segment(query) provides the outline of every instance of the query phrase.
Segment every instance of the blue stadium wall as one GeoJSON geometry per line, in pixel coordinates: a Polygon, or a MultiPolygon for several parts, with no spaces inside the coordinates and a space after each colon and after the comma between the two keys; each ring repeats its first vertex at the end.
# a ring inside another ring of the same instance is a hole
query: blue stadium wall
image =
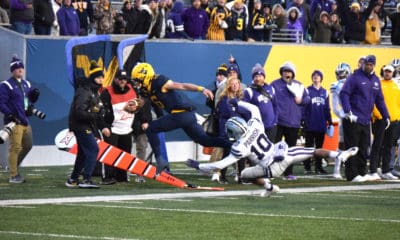
{"type": "MultiPolygon", "coordinates": [[[[212,89],[216,69],[222,63],[226,63],[230,54],[237,59],[241,69],[244,83],[248,85],[251,81],[251,68],[257,63],[262,64],[267,72],[267,83],[279,77],[279,65],[288,60],[293,61],[297,68],[296,78],[300,80],[306,85],[311,85],[311,72],[315,69],[321,69],[324,73],[323,85],[327,88],[331,82],[335,81],[334,69],[339,62],[348,62],[354,68],[359,57],[368,54],[376,54],[378,59],[377,68],[387,63],[392,59],[400,56],[400,49],[391,47],[357,46],[305,45],[265,44],[234,42],[227,43],[207,42],[173,41],[154,40],[145,42],[145,59],[154,66],[157,73],[165,74],[175,81],[195,83],[212,89]]],[[[67,120],[69,108],[73,95],[73,89],[67,78],[65,47],[68,38],[49,38],[33,36],[25,36],[0,28],[0,39],[2,39],[2,48],[0,48],[0,79],[7,79],[9,75],[9,64],[12,54],[16,53],[25,60],[26,70],[26,77],[32,84],[41,90],[41,96],[35,107],[45,112],[47,116],[45,120],[31,118],[34,131],[34,146],[45,146],[54,144],[54,136],[61,130],[67,127],[67,120]]],[[[199,113],[208,113],[209,111],[204,104],[206,99],[199,93],[190,93],[185,96],[196,105],[199,113]]],[[[167,141],[180,141],[187,140],[186,136],[180,131],[175,131],[167,135],[167,141]]],[[[4,145],[0,147],[1,152],[5,152],[4,145]]]]}

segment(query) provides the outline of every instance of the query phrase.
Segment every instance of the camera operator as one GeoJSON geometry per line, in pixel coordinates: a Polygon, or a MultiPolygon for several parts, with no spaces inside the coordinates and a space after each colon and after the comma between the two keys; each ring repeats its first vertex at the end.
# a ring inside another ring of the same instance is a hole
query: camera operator
{"type": "Polygon", "coordinates": [[[15,56],[14,56],[10,64],[11,77],[7,80],[0,83],[0,110],[4,115],[4,125],[14,122],[17,124],[12,128],[12,132],[9,137],[10,144],[8,157],[10,178],[9,183],[22,183],[26,181],[20,174],[18,168],[32,147],[32,130],[29,123],[27,111],[29,106],[36,102],[39,96],[39,90],[35,88],[32,88],[30,82],[23,79],[24,75],[24,65],[22,61],[15,56]]]}
{"type": "MultiPolygon", "coordinates": [[[[99,149],[96,140],[98,128],[96,123],[100,118],[104,117],[104,108],[99,96],[100,96],[99,90],[101,89],[104,78],[103,69],[97,65],[95,61],[92,61],[90,67],[88,79],[76,79],[75,86],[76,87],[74,96],[69,113],[69,128],[74,134],[76,138],[78,146],[78,152],[75,161],[74,167],[69,179],[64,183],[68,187],[93,188],[97,188],[99,187],[92,182],[92,175],[96,164],[96,160],[99,149]],[[79,177],[82,171],[83,169],[83,181],[79,183],[79,177]]],[[[106,129],[102,132],[106,136],[110,136],[110,132],[106,129]]]]}

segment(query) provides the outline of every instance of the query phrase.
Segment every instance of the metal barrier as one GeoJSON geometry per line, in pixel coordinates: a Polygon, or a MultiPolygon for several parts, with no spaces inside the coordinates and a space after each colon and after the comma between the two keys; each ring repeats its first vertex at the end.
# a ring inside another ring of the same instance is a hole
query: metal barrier
{"type": "Polygon", "coordinates": [[[291,29],[275,29],[271,31],[271,38],[272,42],[287,42],[302,43],[304,42],[303,37],[303,33],[304,32],[291,29]]]}

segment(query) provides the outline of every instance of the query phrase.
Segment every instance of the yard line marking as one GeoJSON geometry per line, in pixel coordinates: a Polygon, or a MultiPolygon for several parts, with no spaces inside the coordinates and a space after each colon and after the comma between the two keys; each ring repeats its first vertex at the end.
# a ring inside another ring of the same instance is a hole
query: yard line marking
{"type": "Polygon", "coordinates": [[[143,202],[135,201],[128,201],[130,202],[126,201],[107,201],[107,203],[125,203],[123,204],[127,203],[138,204],[143,204],[143,202]]]}
{"type": "Polygon", "coordinates": [[[168,199],[161,198],[156,200],[161,201],[168,201],[183,202],[191,202],[194,200],[188,199],[174,199],[166,198],[168,199]]]}
{"type": "Polygon", "coordinates": [[[49,237],[62,238],[60,237],[66,238],[83,239],[87,239],[106,240],[138,240],[140,239],[122,238],[108,237],[88,236],[72,235],[58,234],[42,233],[28,232],[8,231],[0,231],[0,234],[22,235],[31,236],[42,236],[49,237]]]}
{"type": "Polygon", "coordinates": [[[221,214],[234,215],[256,216],[269,217],[285,217],[290,218],[311,219],[315,219],[348,221],[373,222],[383,222],[400,223],[400,220],[396,219],[376,219],[366,218],[344,217],[331,217],[308,215],[300,215],[278,214],[260,213],[238,212],[234,212],[218,211],[210,210],[188,209],[179,209],[167,208],[147,207],[143,207],[112,205],[85,204],[60,204],[66,206],[79,206],[89,207],[112,208],[117,208],[145,210],[160,211],[178,212],[199,213],[221,214]]]}
{"type": "Polygon", "coordinates": [[[9,205],[11,206],[0,206],[2,208],[16,208],[29,209],[33,209],[37,207],[32,206],[27,206],[21,205],[15,206],[9,205]]]}
{"type": "MultiPolygon", "coordinates": [[[[156,193],[152,194],[130,195],[104,196],[95,196],[73,197],[54,198],[34,199],[18,199],[0,200],[0,206],[19,205],[31,205],[46,204],[69,203],[99,202],[110,201],[156,200],[161,198],[166,199],[196,198],[213,197],[222,197],[245,196],[258,195],[265,190],[260,189],[260,190],[227,191],[207,191],[171,193],[156,193]]],[[[338,186],[313,187],[280,189],[280,194],[293,193],[308,193],[331,192],[351,191],[370,190],[400,189],[400,184],[376,184],[372,185],[360,185],[338,186]]]]}
{"type": "MultiPolygon", "coordinates": [[[[400,200],[400,197],[394,197],[378,196],[374,195],[356,194],[335,194],[335,197],[353,197],[375,199],[385,199],[396,200],[400,200]]],[[[300,195],[306,195],[304,194],[311,195],[325,197],[331,197],[332,195],[328,193],[294,193],[300,195]]]]}

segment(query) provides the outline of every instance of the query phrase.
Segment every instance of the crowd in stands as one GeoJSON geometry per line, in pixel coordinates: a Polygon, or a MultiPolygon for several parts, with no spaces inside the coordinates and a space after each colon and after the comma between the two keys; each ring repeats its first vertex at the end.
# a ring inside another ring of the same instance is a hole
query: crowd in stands
{"type": "Polygon", "coordinates": [[[82,36],[90,34],[149,34],[149,38],[176,38],[223,41],[227,40],[267,42],[273,41],[327,43],[372,44],[380,44],[384,33],[391,32],[391,44],[400,45],[400,3],[395,0],[356,0],[352,1],[346,0],[235,0],[227,2],[223,0],[192,0],[188,3],[177,0],[144,0],[124,0],[121,5],[109,0],[100,0],[94,4],[89,0],[0,0],[0,24],[5,25],[9,24],[13,30],[25,34],[49,35],[82,36]],[[274,39],[273,33],[286,32],[285,39],[274,39]],[[119,10],[116,6],[123,6],[119,10]]]}

